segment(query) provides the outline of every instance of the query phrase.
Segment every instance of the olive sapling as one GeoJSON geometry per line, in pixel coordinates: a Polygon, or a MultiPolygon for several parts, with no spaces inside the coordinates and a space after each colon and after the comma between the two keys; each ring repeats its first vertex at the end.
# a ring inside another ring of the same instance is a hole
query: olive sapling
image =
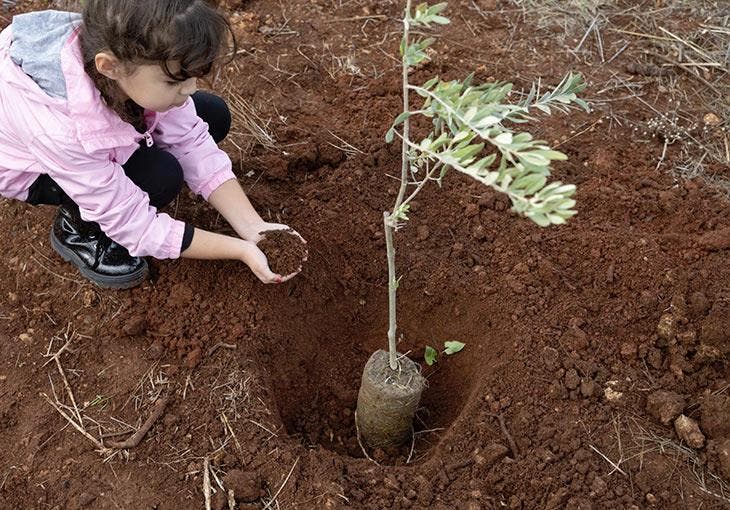
{"type": "Polygon", "coordinates": [[[443,14],[448,4],[419,4],[412,10],[412,0],[407,0],[403,22],[403,34],[401,45],[403,111],[397,117],[385,136],[388,143],[399,139],[402,147],[400,185],[393,209],[383,213],[388,269],[389,321],[387,357],[384,351],[376,352],[366,366],[359,396],[356,420],[362,437],[369,446],[381,446],[404,441],[410,432],[412,418],[425,383],[415,362],[397,353],[397,316],[396,297],[399,281],[396,270],[394,235],[407,222],[412,201],[429,182],[440,185],[449,169],[463,173],[509,197],[514,211],[529,218],[540,226],[558,225],[575,215],[574,185],[548,181],[552,162],[568,159],[563,153],[552,149],[543,141],[534,139],[530,133],[516,131],[513,126],[533,121],[533,112],[551,113],[555,110],[566,112],[575,105],[588,111],[588,105],[576,96],[586,87],[580,74],[569,73],[552,91],[541,93],[539,82],[516,103],[507,102],[512,90],[512,84],[502,82],[475,84],[473,74],[462,81],[433,78],[420,86],[411,84],[409,80],[412,71],[426,62],[433,37],[411,39],[411,30],[415,28],[422,32],[436,25],[447,25],[450,21],[443,14]],[[418,142],[411,139],[411,119],[417,115],[431,120],[432,131],[418,142]],[[411,94],[421,97],[420,107],[411,105],[411,94]],[[401,406],[403,413],[411,413],[409,420],[398,413],[394,406],[401,406]],[[380,377],[381,381],[369,381],[367,377],[380,377]],[[403,390],[394,397],[394,387],[403,390]]]}

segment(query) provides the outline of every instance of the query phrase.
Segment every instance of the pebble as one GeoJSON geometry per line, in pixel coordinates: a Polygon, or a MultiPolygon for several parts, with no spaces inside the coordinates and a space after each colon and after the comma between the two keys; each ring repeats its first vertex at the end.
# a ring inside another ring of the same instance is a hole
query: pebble
{"type": "Polygon", "coordinates": [[[696,449],[702,448],[705,443],[705,437],[696,421],[682,414],[675,420],[674,424],[675,430],[680,439],[689,446],[696,449]]]}
{"type": "Polygon", "coordinates": [[[674,339],[676,335],[677,330],[677,326],[675,318],[673,314],[669,313],[662,315],[657,326],[657,332],[660,338],[668,342],[674,339]]]}
{"type": "Polygon", "coordinates": [[[607,401],[612,402],[616,402],[620,401],[623,396],[623,393],[614,390],[610,387],[606,387],[604,390],[604,395],[607,401]]]}

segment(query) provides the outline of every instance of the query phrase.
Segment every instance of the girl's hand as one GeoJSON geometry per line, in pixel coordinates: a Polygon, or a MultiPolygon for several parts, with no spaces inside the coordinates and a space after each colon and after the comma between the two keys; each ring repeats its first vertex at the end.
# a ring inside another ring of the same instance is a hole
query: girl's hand
{"type": "Polygon", "coordinates": [[[243,241],[244,245],[242,261],[247,264],[253,273],[265,284],[279,284],[289,280],[298,274],[297,272],[284,276],[275,273],[270,269],[267,258],[255,243],[248,241],[243,241]]]}
{"type": "Polygon", "coordinates": [[[260,234],[263,232],[275,230],[289,230],[294,234],[299,237],[304,244],[308,243],[300,234],[284,224],[261,221],[247,225],[246,231],[241,233],[242,237],[246,240],[257,243],[264,237],[260,234]]]}

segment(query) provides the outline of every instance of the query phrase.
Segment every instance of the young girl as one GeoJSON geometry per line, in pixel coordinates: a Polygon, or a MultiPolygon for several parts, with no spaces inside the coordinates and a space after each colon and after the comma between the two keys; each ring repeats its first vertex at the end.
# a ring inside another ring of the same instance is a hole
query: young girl
{"type": "Polygon", "coordinates": [[[231,119],[226,103],[215,95],[196,91],[196,79],[207,74],[224,47],[231,30],[225,18],[206,0],[85,0],[82,15],[56,11],[35,12],[14,17],[11,25],[0,34],[0,194],[36,205],[45,204],[60,206],[51,231],[51,245],[62,257],[79,268],[82,275],[103,287],[128,288],[143,282],[149,272],[144,256],[159,258],[236,259],[246,263],[263,283],[280,283],[295,275],[274,275],[257,244],[261,232],[289,227],[263,221],[253,208],[232,172],[230,158],[215,145],[227,135],[231,119]],[[184,181],[221,213],[241,238],[221,235],[201,230],[157,211],[176,198],[184,181]]]}

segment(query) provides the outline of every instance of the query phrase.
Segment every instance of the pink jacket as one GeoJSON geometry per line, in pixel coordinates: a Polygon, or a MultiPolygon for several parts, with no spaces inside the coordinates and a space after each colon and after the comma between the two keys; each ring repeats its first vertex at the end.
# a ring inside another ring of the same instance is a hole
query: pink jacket
{"type": "Polygon", "coordinates": [[[185,225],[150,206],[148,196],[127,177],[121,167],[139,146],[142,139],[169,152],[179,160],[187,183],[192,191],[206,198],[225,181],[235,178],[230,159],[209,136],[207,126],[197,115],[191,98],[182,106],[163,113],[146,112],[149,130],[142,135],[105,105],[93,83],[84,71],[77,27],[62,46],[60,62],[66,82],[67,98],[51,97],[11,59],[9,51],[13,40],[12,25],[0,33],[0,195],[25,201],[30,186],[41,173],[49,174],[79,207],[83,219],[96,222],[111,239],[128,249],[133,256],[151,256],[162,259],[179,257],[185,225]]]}

